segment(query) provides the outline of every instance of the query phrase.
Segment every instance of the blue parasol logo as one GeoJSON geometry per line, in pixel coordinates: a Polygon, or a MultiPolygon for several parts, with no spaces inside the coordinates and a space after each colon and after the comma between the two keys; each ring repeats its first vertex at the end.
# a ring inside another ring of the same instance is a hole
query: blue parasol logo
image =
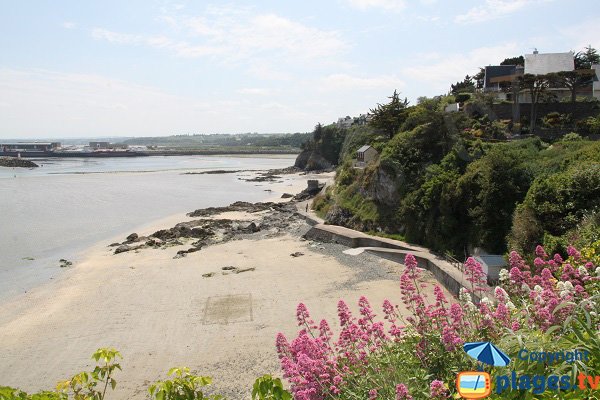
{"type": "Polygon", "coordinates": [[[463,347],[465,352],[471,357],[479,361],[479,362],[493,366],[500,367],[507,366],[510,362],[510,358],[494,345],[490,342],[473,342],[469,343],[465,343],[463,347]]]}

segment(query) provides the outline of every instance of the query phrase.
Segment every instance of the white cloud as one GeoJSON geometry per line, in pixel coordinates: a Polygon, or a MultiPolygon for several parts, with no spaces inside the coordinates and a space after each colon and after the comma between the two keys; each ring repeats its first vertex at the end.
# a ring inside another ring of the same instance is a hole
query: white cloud
{"type": "Polygon", "coordinates": [[[75,29],[77,26],[77,24],[71,21],[66,21],[62,23],[61,26],[66,29],[75,29]]]}
{"type": "Polygon", "coordinates": [[[588,19],[579,23],[578,24],[563,28],[559,30],[561,34],[565,36],[571,45],[570,49],[576,52],[581,50],[590,45],[597,49],[600,47],[600,18],[595,18],[591,19],[588,19]]]}
{"type": "Polygon", "coordinates": [[[392,11],[401,11],[405,9],[406,5],[406,0],[347,0],[349,4],[353,7],[361,10],[365,10],[369,8],[381,8],[385,10],[392,11]]]}
{"type": "Polygon", "coordinates": [[[321,88],[331,90],[368,90],[384,88],[390,90],[401,88],[405,86],[405,82],[395,76],[384,76],[370,77],[366,78],[353,76],[346,74],[333,74],[323,78],[321,88]]]}
{"type": "Polygon", "coordinates": [[[485,4],[480,6],[473,7],[464,14],[456,16],[454,20],[458,23],[472,23],[489,21],[518,11],[528,6],[552,1],[554,0],[485,0],[485,4]]]}
{"type": "Polygon", "coordinates": [[[159,19],[175,30],[183,30],[179,39],[163,36],[149,36],[115,32],[105,29],[97,28],[92,31],[93,38],[119,44],[138,45],[144,44],[148,46],[167,49],[182,57],[197,58],[208,56],[218,56],[223,62],[236,62],[252,60],[256,58],[267,59],[276,57],[303,62],[326,57],[334,57],[349,47],[338,32],[320,29],[274,14],[256,14],[249,10],[241,8],[209,7],[202,16],[179,16],[173,15],[163,16],[159,19]]]}
{"type": "Polygon", "coordinates": [[[121,44],[139,44],[143,43],[144,39],[142,35],[136,35],[120,33],[100,28],[94,28],[92,31],[92,37],[97,40],[105,40],[109,42],[121,44]]]}
{"type": "Polygon", "coordinates": [[[265,88],[243,88],[236,91],[240,94],[249,95],[253,95],[266,96],[272,94],[272,90],[265,88]]]}

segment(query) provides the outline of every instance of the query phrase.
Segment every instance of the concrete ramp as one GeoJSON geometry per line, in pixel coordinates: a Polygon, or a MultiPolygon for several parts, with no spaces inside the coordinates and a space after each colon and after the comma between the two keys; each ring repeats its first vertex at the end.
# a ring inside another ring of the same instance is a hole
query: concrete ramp
{"type": "MultiPolygon", "coordinates": [[[[304,235],[308,239],[317,241],[341,244],[351,248],[344,251],[345,254],[358,255],[367,252],[400,264],[404,263],[405,256],[409,253],[415,256],[419,267],[429,270],[447,290],[457,296],[461,288],[471,289],[471,283],[467,281],[464,275],[460,270],[440,256],[423,247],[396,240],[369,235],[362,232],[339,226],[332,225],[316,224],[304,235]]],[[[492,297],[491,287],[488,291],[492,297]]]]}

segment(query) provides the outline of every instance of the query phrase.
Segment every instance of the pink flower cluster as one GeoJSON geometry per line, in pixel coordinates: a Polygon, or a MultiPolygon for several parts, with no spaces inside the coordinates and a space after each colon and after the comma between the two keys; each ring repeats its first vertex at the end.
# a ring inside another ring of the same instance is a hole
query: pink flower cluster
{"type": "MultiPolygon", "coordinates": [[[[277,336],[276,345],[284,375],[289,380],[295,400],[319,400],[339,396],[353,376],[363,376],[369,373],[371,356],[385,354],[392,346],[409,338],[418,339],[414,353],[424,369],[429,371],[430,358],[441,354],[455,354],[462,351],[462,344],[468,341],[492,341],[500,337],[507,329],[518,331],[524,322],[544,330],[572,313],[572,307],[558,306],[563,303],[587,298],[586,284],[597,281],[595,266],[585,260],[576,249],[569,247],[569,262],[564,261],[559,255],[549,258],[542,247],[538,246],[533,267],[529,266],[518,253],[512,252],[509,257],[510,271],[506,276],[503,287],[497,287],[491,294],[480,264],[471,257],[465,263],[465,275],[472,289],[461,291],[460,302],[450,304],[442,288],[436,285],[433,289],[434,299],[427,299],[423,292],[422,273],[414,256],[408,253],[405,258],[405,268],[400,279],[400,299],[410,315],[404,317],[399,307],[388,300],[383,301],[383,321],[378,321],[369,301],[363,296],[358,301],[359,315],[354,316],[345,302],[340,300],[337,306],[340,330],[336,341],[327,321],[323,320],[317,325],[312,319],[306,306],[302,302],[298,305],[296,315],[301,330],[290,343],[281,332],[277,336]],[[470,294],[477,294],[481,301],[474,303],[470,294]],[[512,301],[518,302],[519,310],[512,301]]],[[[432,400],[450,398],[450,391],[441,380],[432,380],[429,387],[432,400]]],[[[405,383],[389,382],[394,384],[396,399],[413,399],[405,383]]],[[[362,397],[374,400],[379,397],[384,387],[365,388],[362,397]]]]}
{"type": "Polygon", "coordinates": [[[590,296],[585,288],[589,283],[597,282],[599,278],[594,275],[595,266],[590,262],[583,260],[580,253],[570,245],[567,250],[570,257],[566,262],[558,253],[551,258],[546,253],[542,246],[537,246],[533,268],[526,264],[520,255],[514,251],[510,253],[509,260],[510,265],[509,280],[507,288],[513,297],[521,298],[525,306],[532,305],[531,320],[536,326],[545,331],[551,326],[565,319],[573,310],[574,306],[570,305],[562,306],[556,310],[560,304],[580,301],[590,296]]]}

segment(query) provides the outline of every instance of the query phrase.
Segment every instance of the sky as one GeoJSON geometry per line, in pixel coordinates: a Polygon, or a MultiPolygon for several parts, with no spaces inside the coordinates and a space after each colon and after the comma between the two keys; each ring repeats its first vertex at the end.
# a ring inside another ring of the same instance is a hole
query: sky
{"type": "Polygon", "coordinates": [[[579,51],[589,44],[600,49],[600,3],[596,0],[338,0],[268,1],[102,0],[0,0],[0,138],[56,138],[114,136],[158,136],[178,134],[263,132],[310,132],[317,123],[330,123],[345,115],[356,116],[385,101],[396,89],[414,105],[418,97],[446,94],[451,84],[477,72],[480,66],[497,64],[505,58],[533,52],[536,47],[541,53],[579,51]]]}

